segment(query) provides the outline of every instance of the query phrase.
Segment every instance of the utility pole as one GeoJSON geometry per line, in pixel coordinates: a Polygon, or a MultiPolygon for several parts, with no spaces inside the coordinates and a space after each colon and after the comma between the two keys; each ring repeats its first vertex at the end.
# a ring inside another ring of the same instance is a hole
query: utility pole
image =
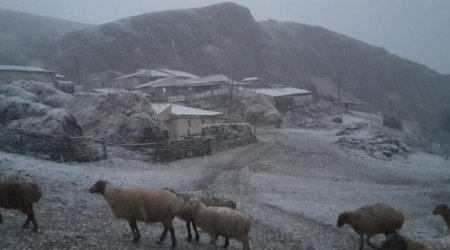
{"type": "Polygon", "coordinates": [[[234,83],[230,76],[228,74],[227,78],[228,76],[228,81],[230,85],[230,95],[229,110],[228,119],[228,123],[231,123],[231,117],[232,107],[233,95],[233,91],[234,83]]]}
{"type": "Polygon", "coordinates": [[[339,76],[338,77],[337,81],[338,85],[338,101],[341,102],[341,80],[339,76]]]}
{"type": "Polygon", "coordinates": [[[79,70],[77,58],[74,58],[75,67],[77,76],[78,84],[79,85],[81,85],[80,75],[79,70]]]}

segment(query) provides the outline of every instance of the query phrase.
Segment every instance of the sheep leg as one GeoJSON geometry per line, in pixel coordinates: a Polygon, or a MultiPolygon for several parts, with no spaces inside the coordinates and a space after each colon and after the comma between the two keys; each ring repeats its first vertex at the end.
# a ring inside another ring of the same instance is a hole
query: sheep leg
{"type": "Polygon", "coordinates": [[[195,222],[195,220],[192,220],[192,224],[195,232],[196,237],[195,235],[195,241],[199,242],[199,235],[195,222]]]}
{"type": "Polygon", "coordinates": [[[178,244],[177,243],[175,235],[175,231],[173,227],[173,226],[169,228],[169,231],[171,236],[172,244],[171,246],[174,247],[178,244]]]}
{"type": "Polygon", "coordinates": [[[31,221],[33,225],[32,233],[33,232],[37,232],[38,230],[38,224],[36,219],[35,216],[33,209],[31,209],[31,221]]]}
{"type": "Polygon", "coordinates": [[[188,237],[186,238],[188,242],[191,242],[192,238],[192,236],[190,226],[190,220],[187,220],[186,223],[186,225],[188,233],[188,237]]]}
{"type": "Polygon", "coordinates": [[[360,248],[358,249],[363,250],[364,244],[364,237],[361,233],[360,238],[360,248]]]}
{"type": "Polygon", "coordinates": [[[229,244],[229,238],[226,237],[225,239],[225,243],[223,247],[226,248],[228,248],[229,244]]]}
{"type": "Polygon", "coordinates": [[[243,249],[246,250],[250,250],[249,243],[248,239],[245,239],[243,242],[243,249]]]}
{"type": "Polygon", "coordinates": [[[3,223],[3,218],[1,212],[0,215],[0,224],[3,223]]]}
{"type": "Polygon", "coordinates": [[[34,225],[33,226],[32,232],[37,232],[38,230],[38,224],[36,219],[35,216],[34,212],[33,207],[31,204],[27,210],[27,218],[22,228],[27,228],[29,226],[30,222],[34,225]]]}
{"type": "Polygon", "coordinates": [[[210,233],[211,240],[210,243],[211,244],[215,246],[216,246],[216,241],[218,237],[218,235],[217,237],[214,233],[210,233]]]}
{"type": "Polygon", "coordinates": [[[129,220],[129,224],[132,231],[133,237],[133,241],[131,241],[135,243],[139,242],[139,241],[141,237],[140,233],[138,229],[136,220],[129,220]]]}
{"type": "Polygon", "coordinates": [[[158,245],[162,244],[162,243],[165,239],[167,233],[169,229],[168,228],[164,226],[164,229],[162,235],[160,237],[159,241],[157,243],[158,245]]]}

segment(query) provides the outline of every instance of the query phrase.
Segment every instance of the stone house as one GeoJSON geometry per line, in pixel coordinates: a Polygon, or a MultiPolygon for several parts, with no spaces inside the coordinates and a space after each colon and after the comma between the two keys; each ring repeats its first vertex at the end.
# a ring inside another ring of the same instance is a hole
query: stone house
{"type": "Polygon", "coordinates": [[[158,102],[181,103],[188,103],[188,102],[206,98],[228,95],[230,90],[230,79],[223,75],[219,74],[217,75],[213,75],[201,77],[189,78],[182,79],[177,77],[170,77],[161,79],[137,86],[134,89],[150,95],[153,101],[158,102]]]}
{"type": "Polygon", "coordinates": [[[304,89],[292,88],[291,86],[286,88],[275,88],[253,89],[250,90],[260,94],[261,94],[267,97],[272,103],[280,111],[286,111],[293,108],[300,106],[307,105],[311,104],[313,101],[313,97],[312,92],[304,89]]]}
{"type": "Polygon", "coordinates": [[[200,135],[203,127],[218,122],[222,114],[223,113],[211,111],[193,108],[176,104],[164,103],[155,103],[151,105],[155,111],[159,120],[163,123],[167,130],[170,139],[176,139],[196,135],[200,135]]]}
{"type": "Polygon", "coordinates": [[[9,84],[17,80],[26,80],[42,82],[46,82],[57,83],[56,76],[56,72],[49,70],[44,69],[37,67],[28,66],[8,65],[0,65],[0,84],[9,84]]]}

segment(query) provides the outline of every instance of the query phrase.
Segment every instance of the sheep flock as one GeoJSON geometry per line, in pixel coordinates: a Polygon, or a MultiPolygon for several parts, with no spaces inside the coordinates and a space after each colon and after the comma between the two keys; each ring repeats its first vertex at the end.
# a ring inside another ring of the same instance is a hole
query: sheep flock
{"type": "MultiPolygon", "coordinates": [[[[91,193],[102,195],[108,204],[114,216],[127,221],[132,233],[132,242],[137,243],[142,238],[136,222],[141,221],[145,223],[161,223],[164,228],[156,244],[163,244],[167,234],[170,233],[172,248],[176,247],[177,243],[173,222],[176,217],[186,222],[187,234],[187,241],[192,241],[191,223],[195,232],[195,241],[199,241],[200,236],[197,230],[197,225],[210,236],[211,244],[215,245],[218,237],[223,237],[225,241],[224,248],[228,247],[231,239],[241,242],[243,249],[250,249],[249,236],[251,228],[251,218],[238,210],[235,201],[204,191],[177,191],[167,188],[127,187],[118,187],[106,180],[99,180],[87,190],[91,193]]],[[[419,242],[398,234],[406,218],[401,212],[386,204],[377,203],[361,207],[351,211],[346,211],[339,214],[337,224],[338,229],[348,224],[360,237],[360,245],[359,249],[363,249],[365,241],[372,249],[389,250],[419,250],[434,249],[432,244],[428,242],[419,242]],[[386,239],[380,247],[374,246],[369,239],[376,234],[384,234],[386,239]]],[[[25,180],[18,176],[12,176],[5,178],[0,178],[0,208],[19,210],[28,216],[23,226],[27,228],[31,222],[33,226],[32,232],[38,232],[38,225],[34,213],[33,204],[39,202],[42,195],[41,189],[37,183],[25,180]]],[[[450,210],[446,204],[440,204],[431,212],[435,215],[441,215],[450,230],[450,210]]],[[[0,213],[0,224],[4,221],[0,213]]]]}

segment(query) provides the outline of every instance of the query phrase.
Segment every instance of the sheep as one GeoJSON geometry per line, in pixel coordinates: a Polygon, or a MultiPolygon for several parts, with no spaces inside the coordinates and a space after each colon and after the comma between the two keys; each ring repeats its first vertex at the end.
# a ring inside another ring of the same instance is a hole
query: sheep
{"type": "MultiPolygon", "coordinates": [[[[191,199],[197,199],[207,206],[224,207],[228,207],[234,209],[236,208],[236,202],[232,200],[222,197],[218,197],[213,194],[199,191],[176,191],[168,188],[164,188],[167,190],[175,194],[186,202],[191,199]]],[[[192,212],[189,208],[184,207],[182,213],[177,217],[186,222],[186,226],[188,233],[187,241],[191,242],[192,236],[190,227],[191,221],[195,234],[195,241],[199,241],[200,238],[192,212]]]]}
{"type": "Polygon", "coordinates": [[[441,215],[443,218],[449,230],[450,230],[450,210],[446,204],[439,204],[434,208],[433,213],[436,217],[436,215],[441,215]]]}
{"type": "Polygon", "coordinates": [[[148,223],[162,222],[164,230],[156,244],[162,244],[168,231],[170,232],[173,247],[177,245],[174,228],[172,223],[175,216],[181,212],[184,202],[174,194],[164,189],[152,188],[139,188],[135,187],[121,188],[115,187],[107,181],[103,180],[98,180],[89,190],[90,193],[95,193],[102,194],[105,199],[108,203],[112,211],[116,218],[127,220],[132,231],[133,238],[133,242],[136,243],[140,240],[141,236],[137,225],[137,221],[142,221],[148,223]]]}
{"type": "Polygon", "coordinates": [[[215,245],[218,237],[221,236],[225,238],[225,248],[229,246],[229,239],[232,238],[239,240],[243,243],[243,249],[246,250],[250,249],[249,244],[248,235],[251,228],[251,223],[249,218],[236,210],[226,207],[207,207],[202,202],[197,199],[191,199],[186,203],[186,207],[191,210],[194,218],[198,226],[211,235],[211,243],[215,245]]]}
{"type": "Polygon", "coordinates": [[[385,204],[378,203],[376,204],[368,205],[351,212],[344,212],[340,214],[337,223],[337,227],[339,228],[346,224],[350,225],[354,230],[354,231],[360,235],[360,249],[363,249],[364,243],[364,235],[367,237],[366,240],[371,247],[374,247],[370,240],[371,237],[377,234],[383,233],[387,236],[397,232],[402,226],[404,221],[404,217],[402,213],[385,204]]]}
{"type": "MultiPolygon", "coordinates": [[[[24,180],[17,176],[11,176],[0,181],[0,207],[7,209],[16,209],[22,212],[28,216],[22,228],[26,228],[30,225],[30,221],[33,225],[32,232],[37,232],[39,227],[34,213],[33,204],[38,202],[42,196],[42,192],[40,187],[36,183],[24,180]]],[[[0,223],[4,222],[3,221],[3,217],[0,213],[0,223]]]]}
{"type": "Polygon", "coordinates": [[[394,233],[387,237],[386,241],[383,243],[379,250],[424,250],[428,249],[425,245],[419,242],[412,240],[401,235],[397,233],[394,233]]]}

